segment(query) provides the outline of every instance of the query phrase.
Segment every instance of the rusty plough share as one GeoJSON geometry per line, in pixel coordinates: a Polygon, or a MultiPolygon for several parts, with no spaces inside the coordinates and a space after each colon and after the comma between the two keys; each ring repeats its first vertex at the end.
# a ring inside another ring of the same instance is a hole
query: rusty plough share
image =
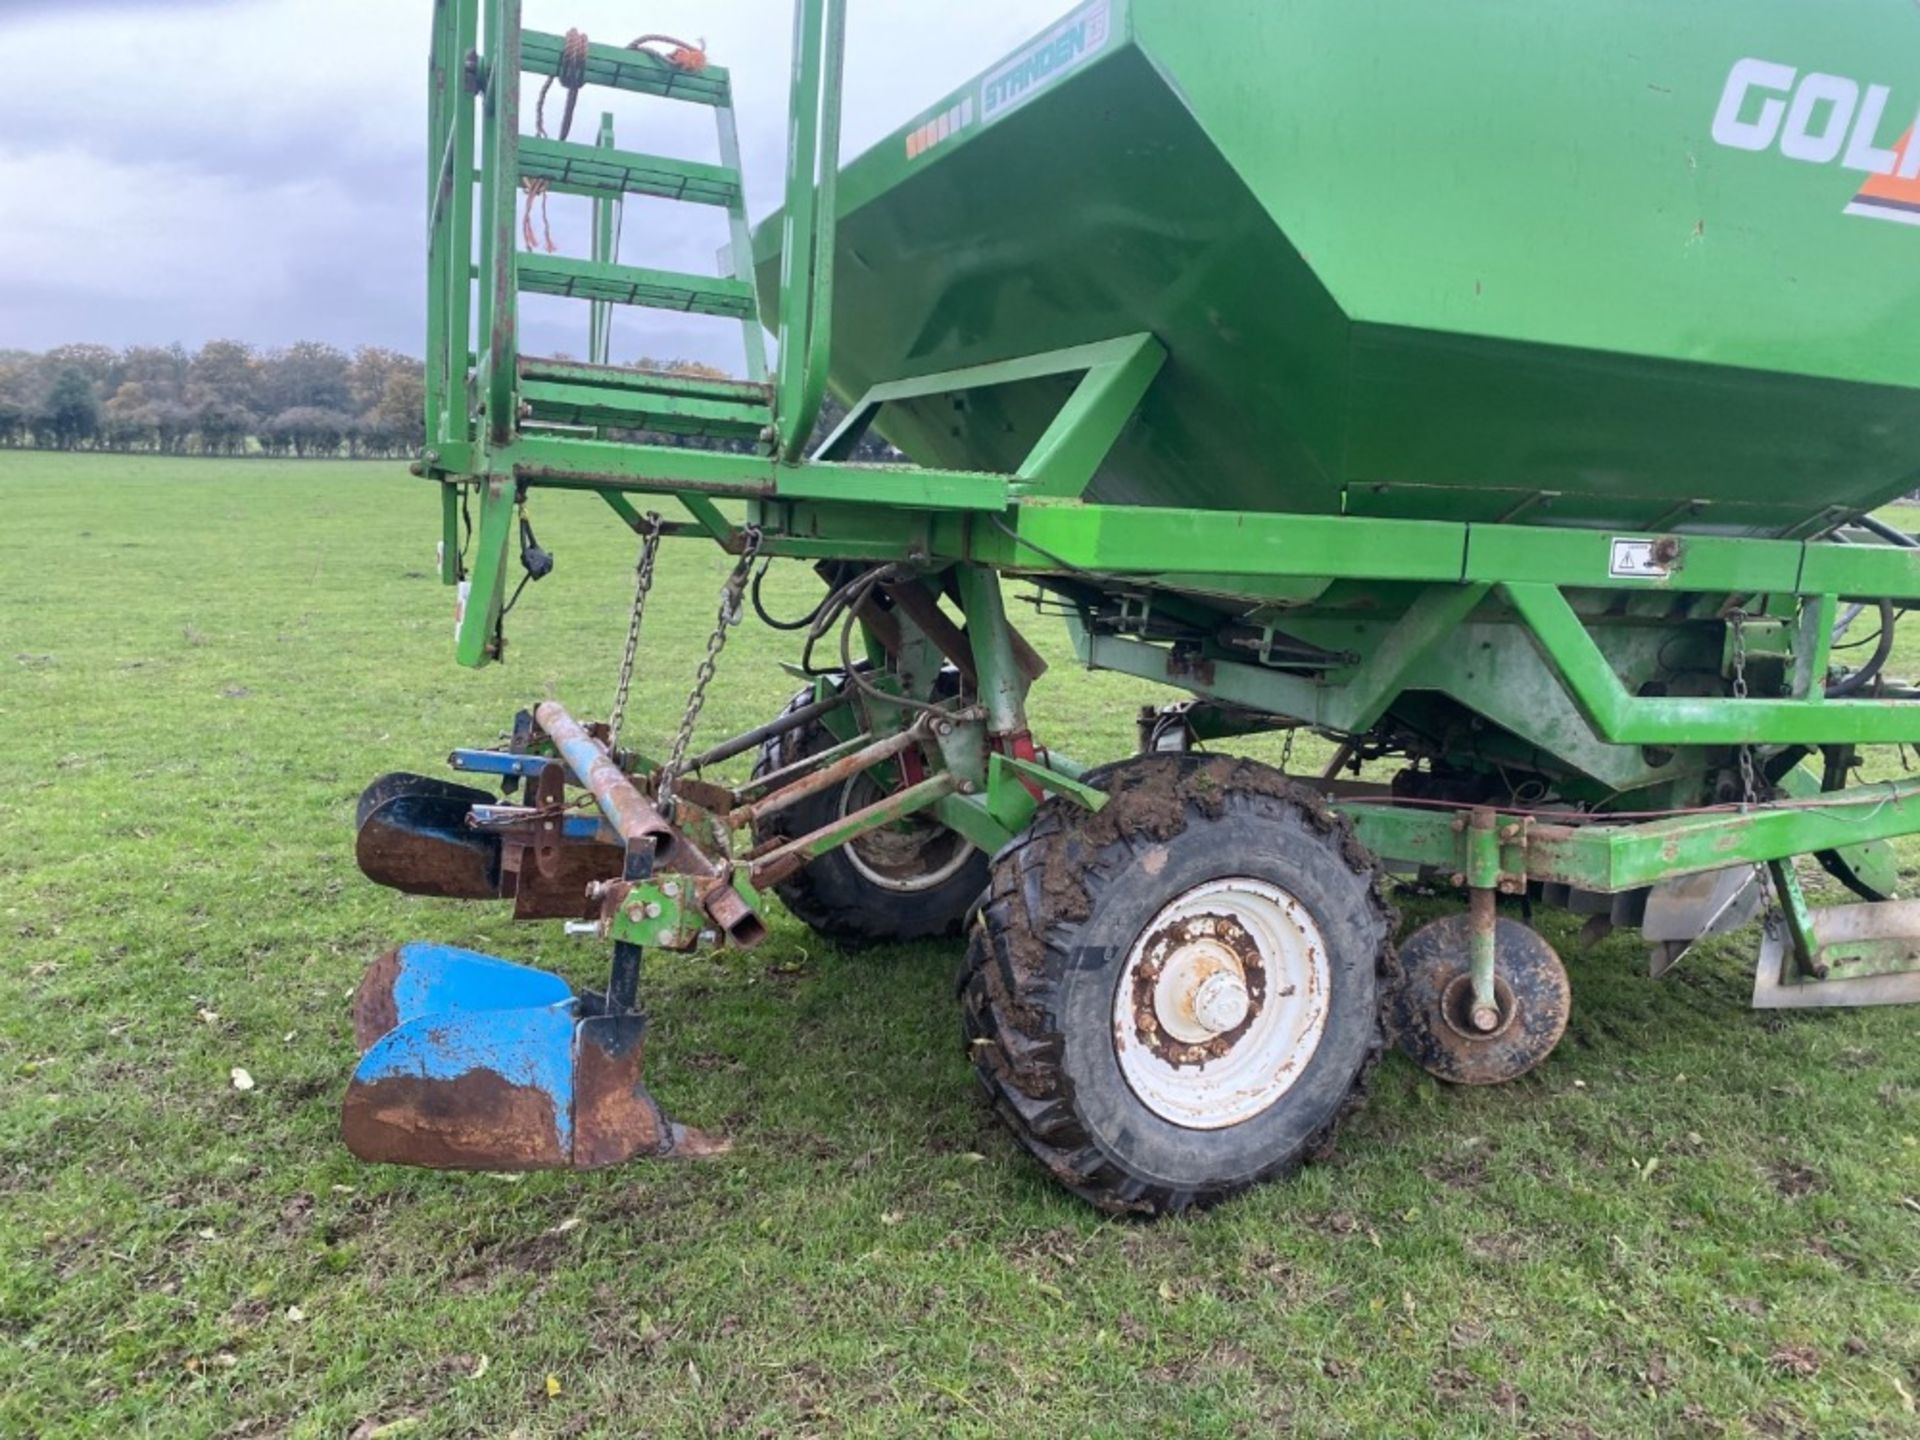
{"type": "Polygon", "coordinates": [[[1907,15],[1759,0],[1780,64],[1680,13],[1625,30],[1606,6],[1533,7],[1516,43],[1512,7],[1470,0],[1357,30],[1343,0],[1204,8],[1174,0],[1089,0],[862,158],[839,166],[845,0],[797,0],[785,208],[750,230],[728,71],[704,56],[522,30],[519,0],[434,0],[426,446],[418,472],[441,496],[443,581],[457,590],[459,663],[496,664],[519,589],[553,571],[529,514],[555,489],[593,493],[643,541],[617,701],[603,726],[546,703],[520,717],[505,748],[454,752],[455,781],[390,774],[362,798],[356,846],[367,875],[411,895],[504,902],[611,947],[605,991],[441,945],[403,945],[367,973],[353,1011],[363,1054],[345,1105],[347,1142],[367,1159],[494,1170],[713,1153],[722,1142],[668,1122],[642,1082],[641,956],[761,942],[767,891],[816,932],[855,943],[968,935],[961,1024],[978,1083],[1019,1141],[1071,1190],[1108,1209],[1162,1214],[1220,1200],[1323,1150],[1388,1038],[1445,1081],[1492,1084],[1545,1062],[1574,1012],[1565,968],[1512,901],[1564,907],[1643,938],[1658,977],[1706,937],[1763,921],[1754,1005],[1795,1009],[1920,1001],[1920,901],[1900,899],[1891,842],[1920,833],[1920,779],[1858,784],[1861,747],[1920,743],[1920,691],[1890,678],[1896,625],[1920,600],[1920,546],[1872,513],[1915,486],[1920,377],[1920,149],[1876,79],[1907,15]],[[1188,693],[1142,719],[1142,755],[1087,772],[1034,738],[1026,702],[1045,667],[1006,617],[1002,579],[1030,581],[1087,665],[1188,693]],[[691,536],[734,557],[705,655],[665,759],[640,755],[621,736],[659,544],[691,536]],[[702,107],[716,118],[718,165],[621,150],[609,115],[591,144],[524,133],[523,77],[578,97],[587,86],[702,107]],[[779,719],[692,756],[702,699],[747,608],[802,637],[807,687],[779,719]],[[612,364],[614,305],[738,324],[744,380],[612,364]],[[621,207],[634,194],[720,212],[732,239],[716,275],[679,274],[623,261],[621,207]],[[519,295],[585,302],[586,361],[521,354],[519,295]],[[1333,740],[1340,760],[1316,777],[1199,752],[1247,736],[1305,731],[1333,740]],[[590,258],[520,249],[521,196],[592,205],[590,258]],[[1387,872],[1454,887],[1468,904],[1393,947],[1387,872]],[[758,583],[774,563],[814,566],[826,598],[796,623],[767,616],[758,583]],[[1588,135],[1607,163],[1572,170],[1533,136],[1588,135]],[[1582,84],[1547,84],[1520,55],[1580,55],[1582,84]],[[1858,902],[1817,910],[1801,885],[1816,863],[1858,902]],[[830,378],[853,403],[842,425],[811,444],[830,378]],[[912,463],[856,460],[880,433],[912,463]],[[1541,214],[1573,218],[1554,247],[1537,244],[1541,214]],[[752,779],[721,784],[721,765],[753,752],[752,779]],[[1663,53],[1660,93],[1644,85],[1645,47],[1663,53]],[[1685,243],[1645,217],[1686,217],[1685,243]]]}

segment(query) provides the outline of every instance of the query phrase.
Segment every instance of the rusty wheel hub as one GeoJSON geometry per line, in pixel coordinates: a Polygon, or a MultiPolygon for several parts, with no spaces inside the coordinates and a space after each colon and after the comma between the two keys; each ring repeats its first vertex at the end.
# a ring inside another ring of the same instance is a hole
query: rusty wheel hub
{"type": "Polygon", "coordinates": [[[1496,920],[1495,1022],[1490,1028],[1476,1023],[1470,960],[1471,936],[1469,916],[1455,914],[1421,928],[1400,947],[1403,984],[1392,1006],[1401,1050],[1428,1072],[1449,1083],[1464,1085],[1500,1084],[1530,1072],[1550,1055],[1565,1034],[1570,1014],[1570,986],[1560,959],[1543,937],[1521,922],[1503,916],[1496,920]]]}
{"type": "Polygon", "coordinates": [[[1140,1100],[1162,1118],[1191,1129],[1220,1129],[1245,1122],[1271,1107],[1294,1085],[1317,1049],[1326,1025],[1330,984],[1325,943],[1317,924],[1298,900],[1273,885],[1249,879],[1229,879],[1198,886],[1164,908],[1146,928],[1130,953],[1116,993],[1114,1035],[1121,1071],[1140,1100]]]}

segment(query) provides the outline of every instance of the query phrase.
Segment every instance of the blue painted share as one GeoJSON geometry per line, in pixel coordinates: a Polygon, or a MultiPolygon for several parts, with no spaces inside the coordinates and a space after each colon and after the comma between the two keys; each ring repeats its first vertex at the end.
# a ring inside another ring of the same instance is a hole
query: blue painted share
{"type": "MultiPolygon", "coordinates": [[[[569,841],[588,843],[598,841],[609,844],[618,844],[617,839],[598,817],[577,815],[567,817],[563,826],[563,838],[569,841]]],[[[526,816],[526,807],[491,805],[474,805],[470,812],[475,822],[483,826],[498,823],[508,823],[526,816]]]]}
{"type": "Polygon", "coordinates": [[[465,749],[456,749],[449,757],[449,765],[457,771],[479,774],[534,777],[556,762],[548,757],[515,754],[507,752],[465,749]]]}
{"type": "Polygon", "coordinates": [[[402,1026],[420,1017],[550,1007],[574,999],[569,983],[552,973],[467,950],[428,942],[414,942],[401,947],[392,991],[397,1024],[402,1026]]]}
{"type": "Polygon", "coordinates": [[[369,1086],[396,1079],[451,1082],[478,1070],[490,1071],[509,1083],[538,1090],[551,1099],[561,1154],[571,1154],[573,1117],[574,1043],[578,1004],[572,999],[543,1008],[522,1008],[420,1016],[388,1032],[365,1053],[354,1073],[354,1084],[369,1086]]]}

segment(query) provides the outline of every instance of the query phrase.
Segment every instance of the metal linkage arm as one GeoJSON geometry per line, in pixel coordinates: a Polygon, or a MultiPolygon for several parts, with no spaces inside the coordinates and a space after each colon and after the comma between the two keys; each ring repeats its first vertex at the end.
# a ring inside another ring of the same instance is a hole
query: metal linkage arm
{"type": "Polygon", "coordinates": [[[576,778],[589,790],[606,819],[627,847],[627,881],[645,880],[657,871],[694,877],[702,909],[738,946],[750,947],[766,936],[766,927],[749,904],[731,886],[729,868],[713,861],[661,814],[624,773],[605,747],[557,702],[545,702],[536,709],[535,718],[576,778]]]}

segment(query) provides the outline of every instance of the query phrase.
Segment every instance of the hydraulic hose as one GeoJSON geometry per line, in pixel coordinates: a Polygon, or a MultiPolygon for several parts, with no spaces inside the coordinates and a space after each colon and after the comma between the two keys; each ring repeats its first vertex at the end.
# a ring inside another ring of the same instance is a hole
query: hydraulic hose
{"type": "Polygon", "coordinates": [[[1892,654],[1896,636],[1897,615],[1891,600],[1883,599],[1877,602],[1880,615],[1881,630],[1873,655],[1863,666],[1826,690],[1828,699],[1846,698],[1859,693],[1878,678],[1892,654]]]}

